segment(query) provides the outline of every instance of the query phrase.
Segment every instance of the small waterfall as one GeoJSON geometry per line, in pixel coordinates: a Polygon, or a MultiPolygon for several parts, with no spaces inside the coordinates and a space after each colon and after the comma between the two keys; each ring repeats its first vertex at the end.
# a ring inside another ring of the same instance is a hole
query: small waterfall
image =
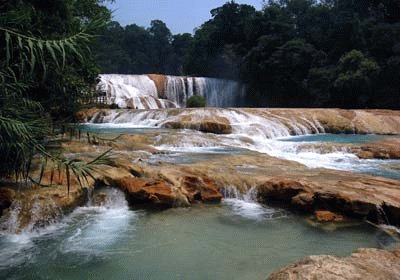
{"type": "Polygon", "coordinates": [[[165,94],[168,99],[169,100],[177,104],[181,107],[185,107],[188,99],[192,96],[193,96],[193,79],[188,77],[171,76],[167,76],[166,88],[166,92],[165,94]]]}
{"type": "Polygon", "coordinates": [[[277,218],[286,216],[287,215],[284,211],[277,209],[272,208],[261,204],[257,202],[257,188],[255,187],[250,188],[249,190],[243,193],[239,191],[236,187],[230,186],[226,186],[222,191],[224,198],[223,202],[231,208],[233,215],[250,220],[260,221],[265,220],[269,220],[277,218]]]}
{"type": "Polygon", "coordinates": [[[1,234],[18,234],[22,232],[27,233],[35,231],[44,227],[50,225],[54,224],[58,222],[62,214],[61,210],[52,199],[45,200],[45,202],[38,198],[34,198],[31,206],[27,205],[31,209],[25,209],[21,201],[15,201],[11,206],[8,212],[8,214],[3,216],[0,221],[1,234]],[[30,223],[26,223],[27,220],[30,223]]]}
{"type": "Polygon", "coordinates": [[[116,104],[121,108],[144,109],[154,109],[167,108],[186,107],[187,101],[191,96],[196,95],[206,97],[208,107],[239,107],[244,105],[244,101],[246,88],[243,84],[235,81],[221,79],[192,77],[176,76],[166,76],[164,93],[158,92],[155,82],[146,75],[127,75],[105,74],[100,76],[100,81],[97,86],[97,90],[105,94],[107,104],[116,104]],[[160,95],[167,99],[158,98],[160,95]]]}
{"type": "Polygon", "coordinates": [[[76,253],[86,257],[87,261],[91,261],[95,256],[105,256],[110,245],[125,234],[132,238],[132,232],[127,232],[128,224],[137,218],[138,214],[134,211],[130,211],[124,194],[121,190],[105,188],[99,190],[103,195],[103,200],[95,206],[89,201],[85,207],[79,207],[70,214],[61,218],[62,212],[54,212],[53,206],[58,209],[54,202],[44,204],[40,204],[40,199],[34,201],[31,207],[31,222],[20,231],[21,211],[29,212],[29,209],[23,209],[21,203],[15,203],[11,208],[8,217],[2,217],[0,235],[1,252],[0,255],[0,270],[6,268],[13,266],[17,267],[35,259],[41,252],[37,251],[38,241],[48,240],[50,242],[59,235],[61,243],[54,248],[63,254],[76,253]]]}
{"type": "Polygon", "coordinates": [[[382,206],[378,205],[376,205],[377,219],[378,225],[384,224],[389,225],[390,223],[388,218],[382,206]]]}

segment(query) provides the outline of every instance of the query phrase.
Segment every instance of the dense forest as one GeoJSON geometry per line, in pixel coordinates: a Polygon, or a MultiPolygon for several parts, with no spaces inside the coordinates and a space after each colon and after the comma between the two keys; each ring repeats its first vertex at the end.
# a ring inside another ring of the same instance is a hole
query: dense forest
{"type": "Polygon", "coordinates": [[[265,1],[262,11],[257,11],[253,6],[237,4],[233,1],[211,11],[212,18],[195,30],[194,35],[188,33],[172,35],[166,24],[159,20],[152,21],[150,27],[146,28],[133,24],[123,27],[117,22],[110,22],[103,36],[99,37],[97,55],[99,64],[104,73],[127,73],[131,74],[154,73],[216,77],[239,80],[245,82],[249,89],[248,99],[251,106],[373,108],[400,108],[400,0],[271,0],[265,1]]]}

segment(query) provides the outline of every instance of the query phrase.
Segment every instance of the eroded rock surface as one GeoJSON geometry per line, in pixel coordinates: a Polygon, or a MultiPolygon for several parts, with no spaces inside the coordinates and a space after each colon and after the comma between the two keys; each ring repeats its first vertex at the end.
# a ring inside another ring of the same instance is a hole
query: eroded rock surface
{"type": "Polygon", "coordinates": [[[400,279],[400,249],[390,252],[390,251],[375,249],[360,249],[349,257],[342,258],[328,255],[314,256],[307,257],[295,263],[291,264],[277,272],[271,274],[267,279],[270,280],[337,280],[351,279],[358,280],[396,280],[400,279]]]}

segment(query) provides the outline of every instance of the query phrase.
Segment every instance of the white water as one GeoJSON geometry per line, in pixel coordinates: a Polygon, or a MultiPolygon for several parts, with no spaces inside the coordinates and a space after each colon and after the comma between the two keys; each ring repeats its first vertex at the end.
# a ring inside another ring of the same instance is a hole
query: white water
{"type": "MultiPolygon", "coordinates": [[[[73,254],[78,255],[88,261],[92,258],[98,256],[103,256],[109,254],[106,249],[120,238],[125,237],[125,231],[130,221],[135,220],[137,213],[129,210],[124,194],[118,190],[114,189],[106,189],[107,197],[105,203],[101,206],[94,206],[89,203],[84,207],[79,207],[71,214],[61,219],[48,219],[48,226],[38,229],[32,227],[28,227],[18,234],[13,231],[14,227],[6,227],[16,219],[11,218],[10,223],[2,223],[3,230],[0,233],[0,269],[24,263],[35,262],[37,257],[42,253],[38,249],[41,243],[51,240],[60,236],[67,235],[67,236],[56,250],[64,254],[73,254]]],[[[19,211],[16,208],[11,211],[19,211]]]]}
{"type": "Polygon", "coordinates": [[[110,111],[104,116],[95,116],[90,120],[111,127],[138,126],[162,128],[170,122],[179,122],[183,119],[196,123],[209,119],[222,118],[227,119],[233,130],[231,134],[225,135],[217,135],[200,133],[193,131],[182,131],[180,136],[173,140],[163,141],[157,141],[154,146],[158,149],[180,152],[211,152],[217,149],[231,148],[246,149],[263,153],[280,158],[299,162],[311,168],[324,168],[344,170],[349,170],[372,173],[383,165],[381,160],[363,160],[343,148],[332,149],[328,151],[313,147],[305,142],[296,142],[280,141],[281,138],[313,134],[321,134],[325,133],[323,126],[314,118],[299,117],[295,120],[272,114],[264,115],[256,115],[242,110],[230,109],[215,109],[211,110],[201,109],[172,112],[166,110],[146,111],[110,111]]]}
{"type": "Polygon", "coordinates": [[[98,91],[106,93],[106,100],[107,104],[116,104],[121,108],[144,109],[174,108],[179,107],[185,107],[188,99],[194,95],[202,96],[206,98],[208,107],[236,107],[243,106],[246,87],[238,82],[227,80],[210,78],[194,77],[166,76],[165,93],[158,93],[155,83],[146,75],[127,75],[105,74],[100,76],[100,81],[97,87],[98,91]],[[163,95],[167,98],[165,100],[158,97],[163,95]]]}
{"type": "Polygon", "coordinates": [[[285,217],[287,214],[282,210],[266,206],[257,202],[256,194],[257,196],[257,191],[255,187],[249,189],[246,193],[242,193],[238,191],[235,187],[225,187],[223,194],[224,196],[223,203],[229,207],[230,207],[233,214],[249,220],[259,221],[266,220],[274,219],[280,217],[285,217]]]}
{"type": "Polygon", "coordinates": [[[171,108],[178,107],[174,103],[158,98],[157,89],[154,82],[146,75],[124,75],[109,74],[100,76],[100,81],[97,87],[98,90],[106,94],[106,100],[107,104],[116,104],[121,108],[144,109],[171,108]]]}

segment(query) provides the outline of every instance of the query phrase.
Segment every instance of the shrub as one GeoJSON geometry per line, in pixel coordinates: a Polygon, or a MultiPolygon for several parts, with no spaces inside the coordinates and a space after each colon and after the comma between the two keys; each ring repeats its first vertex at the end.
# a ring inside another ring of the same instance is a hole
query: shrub
{"type": "Polygon", "coordinates": [[[117,105],[119,104],[112,103],[114,104],[109,105],[109,109],[119,109],[121,108],[117,105]]]}
{"type": "Polygon", "coordinates": [[[206,99],[204,97],[200,96],[192,96],[188,99],[187,103],[187,107],[189,108],[193,108],[204,107],[206,106],[206,99]]]}

